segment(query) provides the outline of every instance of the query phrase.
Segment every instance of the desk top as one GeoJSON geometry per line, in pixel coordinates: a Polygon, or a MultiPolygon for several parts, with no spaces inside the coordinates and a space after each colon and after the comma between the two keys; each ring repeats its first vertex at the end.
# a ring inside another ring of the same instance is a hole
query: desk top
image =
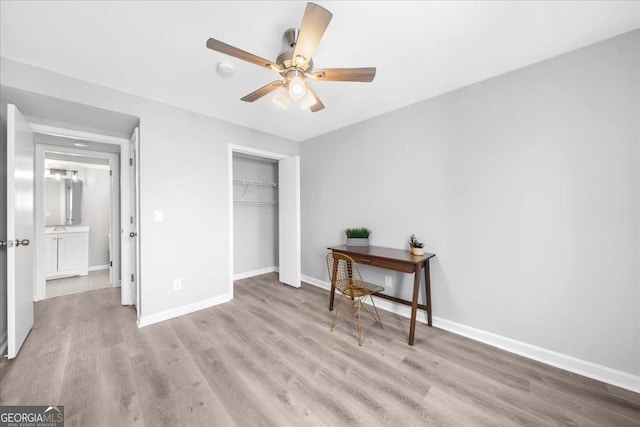
{"type": "Polygon", "coordinates": [[[413,255],[410,251],[398,249],[374,246],[354,246],[340,245],[326,248],[330,250],[347,254],[351,253],[373,257],[386,259],[394,261],[399,261],[409,263],[418,264],[435,256],[435,254],[427,253],[426,252],[420,256],[413,255]]]}

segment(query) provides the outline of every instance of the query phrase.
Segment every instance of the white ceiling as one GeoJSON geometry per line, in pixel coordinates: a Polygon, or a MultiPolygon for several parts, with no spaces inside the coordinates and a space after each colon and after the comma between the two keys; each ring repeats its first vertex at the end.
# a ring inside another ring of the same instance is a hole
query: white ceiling
{"type": "Polygon", "coordinates": [[[273,61],[282,47],[281,36],[287,28],[300,25],[306,2],[291,1],[175,2],[166,1],[88,2],[39,2],[1,1],[0,6],[0,54],[5,57],[294,140],[303,140],[629,31],[640,28],[640,2],[595,1],[483,2],[317,1],[335,15],[313,57],[316,68],[377,66],[377,75],[373,83],[319,82],[311,83],[327,108],[315,114],[292,105],[286,110],[279,109],[267,96],[251,104],[239,101],[241,97],[278,78],[278,73],[206,49],[205,42],[210,36],[273,61]],[[234,64],[235,74],[224,78],[216,72],[216,64],[224,59],[234,64]]]}

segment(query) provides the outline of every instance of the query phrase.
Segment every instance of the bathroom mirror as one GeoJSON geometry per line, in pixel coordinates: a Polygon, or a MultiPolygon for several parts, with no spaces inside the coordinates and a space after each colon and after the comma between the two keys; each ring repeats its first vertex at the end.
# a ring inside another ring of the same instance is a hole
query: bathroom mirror
{"type": "Polygon", "coordinates": [[[81,223],[81,209],[82,187],[82,181],[67,179],[65,183],[65,225],[77,225],[81,223]]]}
{"type": "Polygon", "coordinates": [[[83,184],[81,180],[68,179],[64,178],[57,179],[53,177],[46,177],[45,182],[45,222],[46,226],[66,225],[77,225],[81,224],[81,207],[83,184]]]}

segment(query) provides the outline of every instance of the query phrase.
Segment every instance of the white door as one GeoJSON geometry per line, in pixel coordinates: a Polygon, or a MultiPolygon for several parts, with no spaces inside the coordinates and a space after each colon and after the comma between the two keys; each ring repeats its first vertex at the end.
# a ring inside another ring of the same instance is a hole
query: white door
{"type": "Polygon", "coordinates": [[[130,153],[131,157],[130,166],[130,231],[129,236],[131,244],[130,250],[131,262],[131,278],[130,297],[133,305],[137,307],[139,314],[140,310],[138,302],[139,266],[139,238],[138,215],[139,199],[138,195],[139,165],[138,153],[139,147],[139,130],[136,128],[130,140],[130,153]]]}
{"type": "Polygon", "coordinates": [[[300,171],[299,156],[279,160],[279,198],[278,202],[279,214],[279,279],[281,283],[300,288],[301,280],[301,256],[300,233],[300,171]]]}
{"type": "Polygon", "coordinates": [[[33,240],[35,235],[34,230],[34,151],[33,134],[28,123],[14,105],[8,103],[7,108],[7,240],[7,316],[8,358],[15,358],[33,324],[34,268],[33,240]]]}

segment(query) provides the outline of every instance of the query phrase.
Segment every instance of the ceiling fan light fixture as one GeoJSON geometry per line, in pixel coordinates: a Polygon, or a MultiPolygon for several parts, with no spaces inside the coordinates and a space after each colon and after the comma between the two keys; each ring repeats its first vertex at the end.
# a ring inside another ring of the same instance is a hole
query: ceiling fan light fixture
{"type": "Polygon", "coordinates": [[[275,93],[272,99],[273,102],[277,105],[285,109],[288,107],[290,101],[288,92],[287,91],[282,85],[275,90],[275,93]]]}
{"type": "Polygon", "coordinates": [[[286,109],[291,100],[300,101],[302,108],[308,108],[314,113],[322,110],[326,107],[311,86],[305,84],[305,78],[328,81],[372,82],[376,73],[376,67],[352,68],[329,68],[314,71],[313,56],[333,16],[331,12],[317,4],[308,1],[306,5],[300,29],[292,28],[286,30],[283,37],[284,45],[275,61],[268,60],[213,38],[209,38],[206,43],[207,48],[255,65],[278,72],[283,80],[277,80],[266,85],[241,98],[245,102],[253,102],[274,91],[273,102],[286,109]]]}
{"type": "Polygon", "coordinates": [[[303,98],[306,92],[306,87],[303,79],[297,76],[295,76],[290,79],[288,83],[289,93],[292,99],[299,100],[303,98]]]}
{"type": "Polygon", "coordinates": [[[313,94],[311,90],[306,90],[306,92],[302,99],[300,101],[300,105],[301,109],[305,109],[309,108],[317,103],[317,99],[316,98],[313,94]]]}

